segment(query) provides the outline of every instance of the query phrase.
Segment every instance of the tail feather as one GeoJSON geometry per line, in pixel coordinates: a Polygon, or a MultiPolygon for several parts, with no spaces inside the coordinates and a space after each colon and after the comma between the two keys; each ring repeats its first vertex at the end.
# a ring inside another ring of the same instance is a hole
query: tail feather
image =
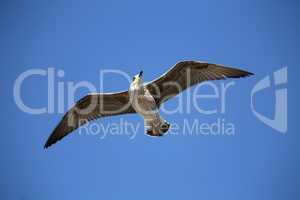
{"type": "Polygon", "coordinates": [[[158,126],[157,127],[153,126],[147,129],[146,133],[151,136],[161,136],[165,135],[165,133],[169,130],[170,126],[170,124],[169,123],[165,121],[163,124],[161,124],[158,126]]]}
{"type": "Polygon", "coordinates": [[[164,124],[161,125],[160,130],[163,134],[167,132],[169,130],[170,126],[170,124],[169,123],[165,121],[164,124]]]}

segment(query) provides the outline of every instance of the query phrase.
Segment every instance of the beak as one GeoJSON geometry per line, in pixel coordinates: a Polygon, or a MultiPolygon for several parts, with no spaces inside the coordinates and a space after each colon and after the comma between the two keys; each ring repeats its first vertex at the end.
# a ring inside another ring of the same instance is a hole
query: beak
{"type": "Polygon", "coordinates": [[[143,73],[143,71],[140,71],[139,73],[139,77],[142,77],[143,73]]]}

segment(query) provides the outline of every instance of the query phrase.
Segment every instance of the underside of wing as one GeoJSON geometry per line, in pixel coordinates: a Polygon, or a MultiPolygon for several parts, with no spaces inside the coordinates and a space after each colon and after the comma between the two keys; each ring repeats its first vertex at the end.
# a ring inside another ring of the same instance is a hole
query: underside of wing
{"type": "Polygon", "coordinates": [[[44,147],[47,148],[61,139],[70,133],[74,130],[83,125],[89,121],[102,117],[130,113],[135,113],[134,109],[130,106],[128,93],[126,90],[125,92],[106,94],[90,94],[84,97],[80,100],[65,114],[60,122],[56,127],[48,139],[44,147]]]}
{"type": "Polygon", "coordinates": [[[146,85],[147,88],[153,96],[158,106],[162,104],[162,103],[175,96],[189,87],[204,81],[215,80],[230,78],[238,78],[253,75],[252,73],[240,69],[229,67],[222,66],[222,65],[206,63],[207,62],[191,61],[181,61],[174,65],[172,68],[157,79],[151,82],[146,85]]]}

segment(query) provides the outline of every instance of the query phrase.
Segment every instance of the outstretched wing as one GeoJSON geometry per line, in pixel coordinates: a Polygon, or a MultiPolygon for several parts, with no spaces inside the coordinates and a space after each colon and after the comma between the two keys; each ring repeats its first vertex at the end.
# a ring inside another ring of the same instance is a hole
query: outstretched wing
{"type": "Polygon", "coordinates": [[[89,121],[102,117],[122,114],[131,113],[135,113],[134,109],[130,105],[128,91],[127,92],[100,94],[102,93],[90,94],[84,97],[80,100],[64,115],[62,119],[48,139],[44,147],[47,148],[53,144],[60,140],[71,132],[89,121]]]}
{"type": "Polygon", "coordinates": [[[253,75],[251,72],[249,72],[235,68],[227,67],[221,65],[202,62],[196,61],[181,61],[174,65],[172,68],[157,79],[145,85],[150,92],[153,96],[158,106],[159,106],[164,102],[183,91],[187,88],[201,82],[211,80],[216,80],[230,78],[238,78],[253,75]]]}

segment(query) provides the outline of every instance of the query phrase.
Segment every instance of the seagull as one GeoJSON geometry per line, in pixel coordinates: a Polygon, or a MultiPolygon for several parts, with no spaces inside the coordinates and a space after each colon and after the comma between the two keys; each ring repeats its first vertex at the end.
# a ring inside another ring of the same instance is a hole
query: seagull
{"type": "Polygon", "coordinates": [[[76,103],[63,117],[45,143],[44,148],[47,148],[63,138],[76,129],[90,121],[103,117],[134,113],[138,114],[144,118],[145,130],[146,134],[150,136],[157,137],[163,136],[167,132],[171,125],[159,115],[159,107],[165,102],[190,87],[205,81],[217,80],[229,78],[238,78],[253,75],[253,73],[239,69],[230,67],[226,67],[222,65],[198,61],[180,61],[158,78],[150,82],[146,83],[143,82],[143,70],[134,76],[130,85],[128,91],[124,91],[115,93],[92,93],[85,96],[76,103]]]}

